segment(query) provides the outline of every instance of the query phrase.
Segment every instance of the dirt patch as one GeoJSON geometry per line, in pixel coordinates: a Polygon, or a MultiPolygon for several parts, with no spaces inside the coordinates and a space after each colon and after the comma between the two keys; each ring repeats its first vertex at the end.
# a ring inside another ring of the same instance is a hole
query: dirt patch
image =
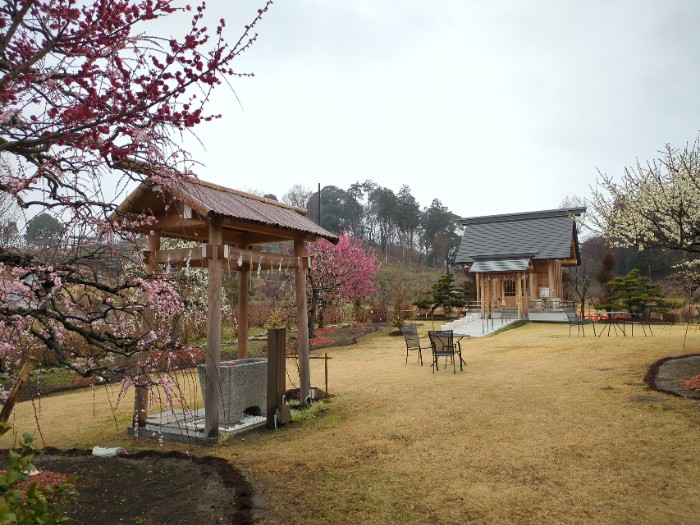
{"type": "Polygon", "coordinates": [[[700,391],[688,388],[684,386],[684,382],[696,376],[700,375],[700,354],[690,354],[682,356],[664,358],[654,363],[645,377],[645,383],[650,387],[658,391],[681,397],[696,399],[700,399],[700,391]]]}
{"type": "Polygon", "coordinates": [[[65,451],[49,448],[43,453],[35,454],[34,462],[38,469],[75,476],[75,487],[79,494],[77,501],[67,513],[78,524],[98,523],[102,525],[137,523],[142,525],[207,524],[252,524],[252,488],[242,474],[224,459],[212,456],[194,457],[178,452],[146,451],[109,458],[93,456],[90,451],[73,449],[65,451]]]}
{"type": "Polygon", "coordinates": [[[339,327],[333,326],[315,329],[315,338],[310,340],[310,351],[339,346],[344,346],[357,344],[358,338],[378,331],[379,327],[375,325],[365,324],[358,324],[339,327]]]}

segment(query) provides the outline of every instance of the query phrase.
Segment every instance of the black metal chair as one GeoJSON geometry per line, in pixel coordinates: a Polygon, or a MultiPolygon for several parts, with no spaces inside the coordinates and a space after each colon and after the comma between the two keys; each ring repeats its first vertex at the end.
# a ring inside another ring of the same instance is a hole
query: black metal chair
{"type": "Polygon", "coordinates": [[[408,359],[409,351],[416,350],[418,353],[421,366],[423,366],[422,353],[422,348],[416,325],[407,324],[402,327],[402,330],[404,337],[406,345],[406,364],[408,359]]]}
{"type": "Polygon", "coordinates": [[[567,309],[565,312],[567,316],[568,320],[569,328],[569,336],[571,336],[571,329],[573,326],[577,326],[577,334],[582,334],[585,338],[585,326],[590,324],[594,332],[594,336],[596,336],[595,324],[592,320],[578,317],[576,310],[567,309]]]}
{"type": "Polygon", "coordinates": [[[634,325],[641,325],[644,333],[645,337],[647,337],[645,325],[649,330],[650,334],[653,336],[650,323],[650,318],[653,307],[654,306],[650,304],[644,305],[640,312],[633,312],[630,317],[629,324],[631,324],[632,330],[632,336],[634,336],[634,325]]]}
{"type": "Polygon", "coordinates": [[[462,357],[461,346],[459,340],[455,341],[452,330],[444,330],[440,331],[428,331],[432,352],[432,368],[433,374],[439,367],[438,358],[445,356],[445,369],[447,365],[447,360],[451,358],[453,365],[453,373],[456,373],[456,366],[455,355],[459,355],[460,371],[463,371],[463,364],[466,364],[462,357]]]}

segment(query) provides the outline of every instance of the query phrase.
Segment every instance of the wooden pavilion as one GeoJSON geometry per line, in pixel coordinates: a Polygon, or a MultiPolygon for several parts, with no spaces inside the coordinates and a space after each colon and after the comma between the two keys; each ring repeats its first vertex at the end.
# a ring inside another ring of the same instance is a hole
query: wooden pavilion
{"type": "MultiPolygon", "coordinates": [[[[306,210],[196,179],[183,177],[166,186],[149,179],[139,185],[118,208],[112,220],[149,216],[150,220],[130,229],[147,235],[148,243],[144,258],[148,273],[155,273],[160,264],[184,264],[208,268],[208,292],[206,374],[208,379],[205,391],[205,438],[215,438],[220,430],[218,417],[221,340],[221,281],[223,267],[239,272],[238,308],[239,312],[238,359],[247,358],[248,328],[248,286],[250,270],[288,268],[295,270],[296,312],[298,330],[301,400],[309,395],[310,379],[306,277],[308,258],[304,256],[304,243],[324,238],[337,243],[338,237],[306,218],[306,210]],[[292,240],[295,255],[289,256],[252,251],[253,246],[292,240]],[[172,237],[201,243],[200,249],[161,250],[160,237],[172,237]]],[[[147,387],[136,387],[134,421],[146,422],[148,393],[147,387]]]]}
{"type": "Polygon", "coordinates": [[[464,227],[464,233],[455,262],[464,265],[475,278],[478,303],[483,317],[490,316],[494,309],[506,309],[517,311],[518,318],[537,318],[536,311],[542,311],[546,307],[559,309],[563,303],[564,290],[562,268],[580,265],[580,255],[576,219],[586,212],[586,208],[574,208],[467,218],[458,220],[464,227]]]}

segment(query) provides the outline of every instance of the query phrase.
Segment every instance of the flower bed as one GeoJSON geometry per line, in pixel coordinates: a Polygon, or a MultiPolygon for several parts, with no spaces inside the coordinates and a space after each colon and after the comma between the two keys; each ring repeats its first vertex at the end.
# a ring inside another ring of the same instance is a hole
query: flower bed
{"type": "Polygon", "coordinates": [[[698,375],[686,381],[684,381],[683,385],[687,388],[694,390],[700,391],[700,375],[698,375]]]}
{"type": "MultiPolygon", "coordinates": [[[[65,483],[69,480],[69,476],[64,474],[48,471],[37,471],[36,473],[31,475],[29,479],[17,482],[13,487],[22,490],[22,497],[26,497],[27,491],[32,484],[36,484],[37,487],[42,489],[47,488],[56,488],[65,483]]],[[[5,474],[6,471],[0,469],[0,474],[5,474]]]]}

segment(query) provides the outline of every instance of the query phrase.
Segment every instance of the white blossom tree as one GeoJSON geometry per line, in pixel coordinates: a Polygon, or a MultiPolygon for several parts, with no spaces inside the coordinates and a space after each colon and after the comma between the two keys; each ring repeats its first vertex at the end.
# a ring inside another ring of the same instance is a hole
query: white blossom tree
{"type": "Polygon", "coordinates": [[[635,166],[626,168],[620,182],[616,182],[614,178],[602,173],[590,204],[593,212],[589,217],[594,227],[615,246],[624,247],[636,246],[641,249],[651,247],[682,251],[692,254],[700,253],[700,144],[697,140],[681,149],[666,145],[659,158],[643,163],[637,161],[635,166]]]}
{"type": "Polygon", "coordinates": [[[598,230],[612,246],[648,248],[653,247],[686,253],[686,260],[674,267],[676,280],[688,293],[691,300],[694,293],[700,286],[700,182],[700,141],[696,141],[680,149],[667,144],[657,159],[626,168],[621,182],[616,182],[612,177],[602,174],[590,205],[594,212],[588,215],[593,228],[598,230]]]}

